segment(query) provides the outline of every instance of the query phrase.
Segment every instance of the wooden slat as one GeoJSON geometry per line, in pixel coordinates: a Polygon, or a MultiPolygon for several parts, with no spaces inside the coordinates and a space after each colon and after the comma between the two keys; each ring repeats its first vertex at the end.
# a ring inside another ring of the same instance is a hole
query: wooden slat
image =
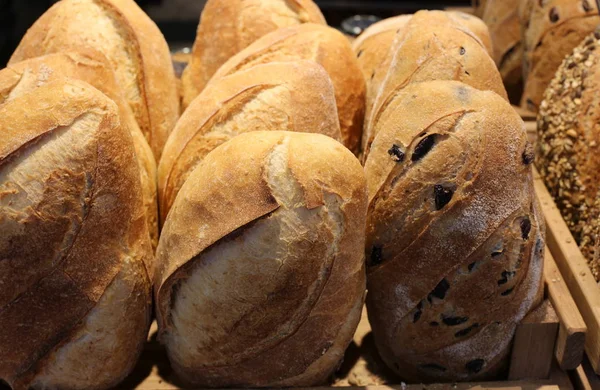
{"type": "Polygon", "coordinates": [[[534,182],[537,195],[541,203],[545,216],[547,228],[547,244],[582,316],[588,329],[585,345],[586,353],[595,372],[600,373],[600,290],[586,262],[553,200],[537,172],[534,176],[534,182]]]}
{"type": "Polygon", "coordinates": [[[555,355],[561,369],[566,370],[576,369],[581,364],[584,353],[587,328],[583,319],[581,316],[564,280],[549,249],[546,247],[545,256],[545,265],[544,272],[547,294],[556,312],[560,322],[559,330],[556,345],[555,355]]]}
{"type": "Polygon", "coordinates": [[[525,318],[517,328],[513,342],[508,379],[512,380],[535,379],[544,379],[549,377],[552,366],[556,339],[559,327],[559,323],[557,315],[550,302],[546,300],[536,309],[530,313],[525,318]]]}
{"type": "Polygon", "coordinates": [[[587,359],[585,359],[583,363],[575,370],[571,372],[571,377],[573,384],[574,390],[596,390],[600,389],[600,379],[594,372],[592,368],[587,359]]]}
{"type": "Polygon", "coordinates": [[[516,106],[512,105],[515,110],[521,117],[524,121],[531,121],[535,122],[537,117],[537,114],[526,109],[518,106],[516,106]]]}

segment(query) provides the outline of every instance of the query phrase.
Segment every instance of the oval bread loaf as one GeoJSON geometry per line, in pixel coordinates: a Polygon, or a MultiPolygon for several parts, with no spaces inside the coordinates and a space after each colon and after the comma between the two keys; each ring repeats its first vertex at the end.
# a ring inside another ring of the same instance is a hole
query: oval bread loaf
{"type": "Polygon", "coordinates": [[[151,149],[139,127],[131,110],[124,98],[121,90],[118,86],[114,73],[107,59],[99,52],[85,50],[81,52],[70,52],[51,54],[12,64],[0,72],[0,90],[3,96],[0,100],[10,99],[12,95],[23,93],[55,79],[68,77],[85,81],[105,94],[115,102],[118,106],[121,125],[131,133],[136,154],[140,175],[144,205],[151,240],[154,250],[158,242],[158,218],[157,185],[156,177],[157,171],[156,163],[151,149]]]}
{"type": "Polygon", "coordinates": [[[191,174],[179,193],[164,226],[157,253],[161,267],[156,282],[156,295],[159,338],[166,346],[171,363],[177,373],[190,384],[202,387],[274,387],[311,386],[324,383],[335,370],[352,338],[361,315],[365,292],[364,235],[367,201],[364,173],[357,159],[339,143],[324,135],[290,132],[267,131],[241,134],[212,151],[191,174]]]}
{"type": "Polygon", "coordinates": [[[133,0],[62,0],[57,3],[35,22],[25,35],[10,60],[9,64],[52,53],[68,51],[77,51],[82,48],[89,48],[103,53],[110,62],[116,74],[117,79],[142,131],[158,160],[165,142],[176,122],[179,114],[179,97],[168,45],[158,28],[133,0]]]}
{"type": "Polygon", "coordinates": [[[219,79],[209,85],[184,113],[166,144],[159,168],[159,184],[161,219],[163,223],[179,190],[191,172],[203,159],[208,153],[221,144],[241,133],[259,130],[265,131],[280,130],[321,133],[340,141],[341,137],[338,120],[334,90],[328,75],[322,67],[313,61],[275,62],[256,66],[219,79]]]}
{"type": "Polygon", "coordinates": [[[261,37],[280,28],[305,23],[327,24],[317,5],[311,0],[208,0],[203,9],[192,52],[191,60],[184,72],[182,80],[183,92],[183,104],[185,109],[191,102],[204,88],[217,69],[231,57],[261,37]]]}
{"type": "Polygon", "coordinates": [[[598,244],[600,209],[600,143],[598,123],[600,119],[600,106],[598,100],[598,91],[600,87],[600,73],[598,69],[600,65],[600,28],[589,36],[565,59],[545,93],[538,116],[538,141],[536,153],[536,165],[575,239],[589,263],[592,272],[596,280],[600,280],[600,270],[598,244]]]}
{"type": "Polygon", "coordinates": [[[411,83],[434,80],[457,80],[481,90],[490,90],[507,99],[501,77],[494,62],[479,39],[467,28],[450,17],[444,11],[418,11],[403,29],[398,33],[385,61],[390,65],[383,64],[381,73],[374,73],[374,83],[378,91],[363,134],[363,160],[368,156],[370,145],[375,136],[373,123],[377,122],[382,109],[398,91],[411,83]]]}
{"type": "Polygon", "coordinates": [[[299,60],[312,60],[323,66],[331,78],[334,88],[343,144],[355,153],[359,150],[363,123],[366,88],[365,82],[348,39],[340,32],[330,27],[309,23],[280,29],[264,36],[228,60],[215,74],[211,82],[229,74],[264,63],[299,60]]]}
{"type": "Polygon", "coordinates": [[[144,263],[150,263],[152,255],[141,196],[140,180],[131,135],[119,125],[118,108],[111,100],[87,84],[79,81],[55,80],[23,94],[13,89],[11,98],[0,103],[0,258],[0,335],[0,377],[14,389],[42,388],[107,389],[116,386],[132,369],[146,340],[151,314],[151,285],[144,263]]]}
{"type": "Polygon", "coordinates": [[[596,0],[550,0],[544,1],[524,0],[521,6],[524,52],[524,72],[525,84],[521,105],[531,111],[537,112],[545,91],[565,57],[570,54],[577,45],[600,24],[596,0]]]}
{"type": "Polygon", "coordinates": [[[369,193],[369,209],[367,223],[367,275],[368,285],[367,308],[377,347],[385,362],[405,379],[413,381],[469,381],[496,375],[501,368],[509,351],[516,326],[541,298],[544,239],[544,228],[533,189],[531,166],[534,151],[528,143],[522,120],[504,99],[491,91],[480,91],[455,81],[433,81],[412,84],[397,92],[390,100],[376,123],[378,130],[365,166],[369,193]]]}

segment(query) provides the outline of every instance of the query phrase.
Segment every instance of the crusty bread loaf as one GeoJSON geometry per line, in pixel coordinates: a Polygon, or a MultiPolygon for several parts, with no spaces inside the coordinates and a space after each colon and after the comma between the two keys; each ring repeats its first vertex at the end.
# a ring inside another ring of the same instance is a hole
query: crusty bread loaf
{"type": "Polygon", "coordinates": [[[545,93],[539,112],[538,121],[538,141],[536,151],[536,164],[545,183],[587,260],[595,278],[600,280],[599,245],[598,235],[600,231],[600,141],[599,132],[600,108],[598,92],[600,87],[600,28],[589,36],[565,59],[545,93]]]}
{"type": "Polygon", "coordinates": [[[205,88],[184,113],[165,146],[159,169],[159,184],[161,221],[164,221],[179,190],[191,172],[204,158],[212,150],[223,143],[241,133],[260,130],[266,131],[279,130],[320,133],[341,141],[334,91],[329,77],[323,68],[315,62],[305,60],[289,62],[276,62],[256,66],[219,79],[205,88]]]}
{"type": "Polygon", "coordinates": [[[179,115],[179,98],[168,46],[157,26],[149,18],[132,0],[62,0],[49,9],[29,30],[14,53],[9,63],[14,63],[46,54],[90,48],[102,52],[110,61],[120,85],[140,127],[158,160],[165,142],[179,115]]]}
{"type": "Polygon", "coordinates": [[[143,135],[128,104],[124,99],[122,92],[117,83],[114,73],[107,60],[101,53],[88,50],[80,52],[69,52],[52,54],[12,64],[0,72],[0,88],[1,94],[0,101],[9,98],[15,94],[19,95],[50,81],[66,77],[74,78],[87,82],[111,98],[118,106],[121,125],[131,133],[136,154],[140,174],[143,199],[152,244],[155,249],[158,242],[158,223],[156,167],[156,163],[151,149],[143,135]]]}
{"type": "Polygon", "coordinates": [[[112,388],[131,371],[146,339],[151,313],[151,284],[144,263],[150,264],[152,256],[141,196],[140,180],[131,135],[119,125],[118,108],[110,99],[87,84],[79,81],[56,80],[23,94],[16,88],[0,105],[0,256],[0,354],[0,378],[14,389],[42,388],[93,389],[112,388]]]}
{"type": "Polygon", "coordinates": [[[394,94],[375,124],[378,130],[365,166],[369,193],[369,210],[367,222],[367,275],[368,285],[367,308],[377,347],[385,362],[405,379],[424,381],[449,381],[481,379],[497,373],[509,351],[516,326],[541,298],[542,286],[543,223],[534,194],[531,167],[533,151],[527,140],[523,122],[507,101],[491,91],[480,91],[455,81],[433,81],[412,84],[394,94]]]}
{"type": "Polygon", "coordinates": [[[303,59],[315,61],[324,67],[331,79],[334,87],[342,137],[344,145],[354,152],[358,152],[360,144],[363,123],[366,88],[365,82],[348,39],[340,32],[330,27],[309,23],[280,29],[264,36],[228,60],[215,74],[211,82],[219,78],[260,64],[277,61],[287,61],[303,59]]]}
{"type": "Polygon", "coordinates": [[[305,23],[327,24],[317,5],[311,0],[208,0],[203,10],[192,52],[192,59],[185,71],[182,79],[183,91],[183,104],[186,108],[196,96],[201,92],[218,68],[231,57],[239,52],[261,37],[279,28],[305,23]]]}
{"type": "Polygon", "coordinates": [[[165,344],[173,368],[187,382],[199,387],[275,387],[310,386],[324,383],[335,370],[352,338],[360,317],[365,293],[364,235],[367,201],[366,185],[363,171],[357,159],[339,143],[324,135],[279,131],[266,131],[241,134],[212,151],[191,174],[180,191],[164,225],[157,252],[159,268],[155,286],[160,341],[165,344]]]}
{"type": "Polygon", "coordinates": [[[521,0],[488,0],[485,3],[482,15],[481,17],[488,26],[494,49],[494,53],[493,57],[497,65],[512,102],[519,104],[523,86],[522,83],[522,72],[523,50],[521,38],[521,27],[518,12],[518,7],[521,0]]]}
{"type": "MultiPolygon", "coordinates": [[[[388,55],[393,45],[395,50],[399,47],[399,43],[394,44],[395,37],[404,35],[400,33],[405,29],[413,15],[401,15],[380,21],[367,28],[353,43],[353,48],[367,84],[367,90],[365,112],[365,117],[369,118],[377,94],[390,67],[393,54],[388,55]]],[[[452,11],[441,14],[447,17],[444,23],[457,23],[463,27],[468,29],[477,36],[490,55],[492,51],[491,39],[486,25],[478,18],[462,12],[452,11]]],[[[366,134],[363,132],[363,141],[366,134]]]]}
{"type": "Polygon", "coordinates": [[[537,112],[545,90],[565,57],[570,54],[579,43],[600,24],[596,2],[592,0],[548,0],[544,1],[524,0],[521,7],[524,53],[524,74],[525,84],[521,105],[531,111],[537,112]]]}
{"type": "Polygon", "coordinates": [[[412,83],[433,80],[457,80],[481,90],[490,90],[507,99],[502,80],[495,64],[479,38],[463,25],[458,23],[444,11],[419,11],[411,19],[406,26],[398,32],[386,59],[380,70],[373,75],[377,95],[366,122],[362,145],[363,151],[363,161],[368,156],[370,145],[375,135],[373,124],[390,99],[401,89],[412,83]]]}

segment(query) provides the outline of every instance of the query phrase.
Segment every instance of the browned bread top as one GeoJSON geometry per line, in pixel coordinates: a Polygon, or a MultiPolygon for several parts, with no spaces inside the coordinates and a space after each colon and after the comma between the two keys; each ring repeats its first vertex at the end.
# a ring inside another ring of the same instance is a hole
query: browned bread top
{"type": "Polygon", "coordinates": [[[124,98],[108,60],[99,52],[86,49],[79,52],[66,52],[51,54],[11,64],[5,69],[0,72],[0,91],[3,91],[0,100],[36,88],[45,83],[66,77],[74,78],[87,82],[111,98],[118,106],[121,125],[131,133],[139,167],[144,205],[153,248],[158,244],[158,217],[157,200],[156,163],[151,149],[139,127],[131,110],[124,98]]]}
{"type": "Polygon", "coordinates": [[[167,218],[157,251],[161,269],[156,278],[157,293],[156,297],[160,340],[166,344],[171,362],[182,377],[197,386],[310,386],[323,383],[335,369],[353,335],[359,320],[364,293],[364,230],[367,202],[366,184],[363,171],[357,159],[338,142],[324,135],[292,132],[268,131],[241,134],[212,151],[191,174],[181,189],[167,218]]]}
{"type": "Polygon", "coordinates": [[[600,279],[600,268],[597,251],[599,227],[600,206],[598,202],[600,193],[600,153],[598,120],[600,120],[600,107],[598,93],[600,86],[600,74],[598,70],[600,54],[600,29],[593,32],[563,62],[546,91],[538,114],[538,141],[536,151],[536,165],[569,228],[590,264],[590,268],[596,279],[600,279]]]}
{"type": "Polygon", "coordinates": [[[156,160],[160,157],[163,146],[179,115],[179,100],[173,68],[167,43],[158,28],[145,13],[131,0],[62,0],[49,9],[28,31],[14,53],[9,63],[13,63],[51,53],[89,48],[102,52],[108,59],[116,73],[118,83],[121,87],[141,129],[153,150],[156,160]]]}
{"type": "Polygon", "coordinates": [[[186,108],[196,96],[201,92],[218,68],[231,57],[261,37],[279,28],[305,23],[327,24],[317,5],[311,0],[208,0],[202,12],[193,49],[191,61],[185,71],[182,79],[183,85],[183,104],[186,108]]]}
{"type": "Polygon", "coordinates": [[[101,93],[81,81],[55,80],[28,92],[13,91],[0,105],[0,220],[0,282],[4,287],[0,291],[0,377],[14,388],[28,388],[33,384],[45,388],[108,388],[117,384],[132,368],[144,342],[150,317],[150,282],[144,263],[150,263],[152,254],[141,197],[140,180],[130,133],[120,126],[116,104],[101,93]]]}
{"type": "Polygon", "coordinates": [[[463,25],[458,23],[446,13],[441,11],[418,11],[403,29],[398,32],[380,72],[376,72],[373,77],[375,84],[379,85],[376,99],[366,123],[363,135],[363,158],[367,157],[371,143],[375,135],[373,131],[381,111],[399,90],[412,83],[433,80],[457,80],[481,90],[490,90],[507,99],[502,80],[495,64],[479,38],[463,25]]]}
{"type": "Polygon", "coordinates": [[[264,36],[228,60],[215,74],[211,82],[223,76],[261,64],[278,61],[309,60],[315,61],[325,68],[333,83],[337,106],[343,143],[352,151],[356,153],[359,149],[364,117],[366,87],[364,78],[348,40],[342,33],[330,27],[309,23],[280,29],[264,36]]]}
{"type": "Polygon", "coordinates": [[[341,141],[334,91],[328,75],[322,67],[315,62],[304,60],[302,61],[276,62],[259,65],[219,79],[209,85],[192,103],[184,113],[165,146],[158,173],[159,183],[161,219],[163,223],[179,190],[191,172],[203,159],[208,153],[221,144],[241,133],[260,130],[264,131],[279,130],[320,133],[341,141]]]}
{"type": "Polygon", "coordinates": [[[551,0],[543,1],[525,0],[520,8],[523,41],[525,54],[524,59],[524,70],[525,84],[522,105],[531,111],[537,112],[545,91],[565,56],[569,55],[580,42],[600,24],[596,2],[592,0],[551,0]]]}
{"type": "Polygon", "coordinates": [[[531,170],[532,150],[528,144],[523,122],[507,101],[491,91],[480,91],[456,81],[434,81],[411,84],[394,94],[381,114],[372,148],[365,165],[369,192],[369,210],[367,223],[368,311],[378,349],[387,364],[409,380],[445,381],[483,378],[496,373],[509,349],[516,326],[536,303],[541,291],[543,239],[543,223],[535,200],[531,170]]]}

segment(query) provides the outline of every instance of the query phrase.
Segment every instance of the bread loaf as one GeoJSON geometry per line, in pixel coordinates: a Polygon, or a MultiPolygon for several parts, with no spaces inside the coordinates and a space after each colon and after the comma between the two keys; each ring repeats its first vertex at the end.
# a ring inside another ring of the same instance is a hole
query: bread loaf
{"type": "MultiPolygon", "coordinates": [[[[401,15],[386,19],[374,24],[368,28],[354,41],[353,46],[360,67],[367,83],[367,89],[365,113],[367,119],[371,112],[375,99],[383,81],[390,67],[393,54],[388,55],[392,46],[397,49],[400,43],[393,44],[395,39],[401,35],[413,15],[401,15]]],[[[492,53],[491,41],[487,27],[480,19],[462,12],[453,11],[444,13],[446,17],[445,23],[456,23],[468,29],[479,38],[490,54],[492,53]]]]}
{"type": "Polygon", "coordinates": [[[49,9],[29,30],[12,56],[9,64],[52,53],[90,48],[102,52],[109,60],[116,74],[118,83],[121,87],[141,129],[158,160],[167,137],[174,126],[179,114],[179,98],[168,46],[157,26],[148,17],[132,0],[62,0],[49,9]]]}
{"type": "Polygon", "coordinates": [[[2,96],[2,100],[15,94],[19,95],[50,81],[62,78],[69,77],[85,81],[101,91],[114,101],[118,106],[121,125],[131,133],[136,154],[140,177],[145,213],[154,250],[158,242],[158,223],[156,165],[152,151],[142,133],[128,104],[124,99],[122,92],[118,86],[114,73],[106,58],[98,52],[86,50],[81,52],[69,52],[52,54],[12,64],[0,72],[0,89],[2,96]]]}
{"type": "Polygon", "coordinates": [[[146,339],[151,313],[151,284],[143,262],[150,263],[152,255],[141,196],[140,180],[131,135],[119,125],[118,108],[110,99],[83,82],[56,80],[24,93],[15,88],[8,96],[3,93],[0,106],[0,260],[0,357],[0,378],[14,389],[45,388],[81,389],[106,389],[114,387],[131,371],[146,339]]]}
{"type": "Polygon", "coordinates": [[[482,18],[489,28],[490,34],[492,39],[494,50],[493,58],[497,65],[512,102],[519,104],[522,92],[522,74],[523,48],[521,38],[521,27],[518,12],[518,7],[521,0],[488,0],[483,11],[482,18]]]}
{"type": "Polygon", "coordinates": [[[600,24],[596,2],[592,0],[551,0],[541,1],[525,0],[521,7],[524,51],[524,73],[525,83],[523,96],[521,101],[522,105],[531,111],[537,112],[545,91],[565,56],[569,55],[580,42],[600,24]]]}
{"type": "Polygon", "coordinates": [[[334,88],[343,144],[356,154],[359,148],[364,117],[365,94],[366,90],[365,81],[347,38],[337,30],[330,27],[309,23],[299,25],[280,29],[264,36],[228,60],[215,74],[211,82],[229,74],[261,64],[278,61],[289,61],[302,59],[315,61],[325,68],[332,81],[334,88]]]}
{"type": "Polygon", "coordinates": [[[221,144],[241,133],[260,130],[282,130],[321,133],[340,141],[341,137],[337,115],[334,91],[329,77],[323,68],[314,62],[305,60],[290,62],[276,62],[261,65],[226,76],[210,84],[190,106],[183,115],[166,144],[159,168],[159,180],[161,221],[164,221],[171,206],[179,190],[191,172],[204,158],[208,153],[221,144]]]}
{"type": "Polygon", "coordinates": [[[600,85],[599,57],[600,49],[600,29],[589,36],[565,59],[545,93],[538,115],[538,140],[536,154],[536,164],[563,217],[589,263],[595,279],[600,280],[600,267],[598,258],[600,205],[600,163],[599,130],[600,110],[598,92],[600,85]]]}
{"type": "Polygon", "coordinates": [[[528,144],[523,121],[504,99],[491,91],[480,91],[455,81],[434,81],[412,84],[392,95],[376,123],[376,135],[365,166],[369,195],[366,248],[368,289],[367,308],[377,347],[384,361],[405,379],[413,381],[467,381],[486,378],[499,372],[509,351],[516,326],[541,298],[542,287],[543,223],[534,194],[531,167],[533,148],[528,144]]]}
{"type": "Polygon", "coordinates": [[[363,248],[366,211],[366,187],[363,170],[355,157],[339,143],[324,135],[289,132],[268,131],[241,134],[212,151],[191,174],[179,193],[164,226],[157,253],[160,266],[157,281],[156,299],[160,341],[166,345],[169,358],[176,372],[189,383],[201,387],[276,387],[311,386],[324,383],[336,368],[353,336],[361,314],[365,289],[365,276],[363,248]]]}
{"type": "Polygon", "coordinates": [[[442,11],[418,11],[403,29],[398,33],[381,70],[373,76],[375,85],[378,89],[374,103],[365,126],[363,137],[363,160],[368,156],[370,145],[375,135],[373,124],[377,122],[382,109],[398,91],[411,83],[433,80],[457,80],[481,90],[491,90],[507,100],[506,92],[495,64],[482,43],[470,30],[457,22],[442,11]]]}
{"type": "Polygon", "coordinates": [[[183,76],[183,104],[186,108],[191,102],[203,89],[217,69],[231,57],[261,37],[279,28],[305,23],[327,24],[317,5],[311,0],[208,0],[203,10],[192,52],[192,59],[183,76]]]}

